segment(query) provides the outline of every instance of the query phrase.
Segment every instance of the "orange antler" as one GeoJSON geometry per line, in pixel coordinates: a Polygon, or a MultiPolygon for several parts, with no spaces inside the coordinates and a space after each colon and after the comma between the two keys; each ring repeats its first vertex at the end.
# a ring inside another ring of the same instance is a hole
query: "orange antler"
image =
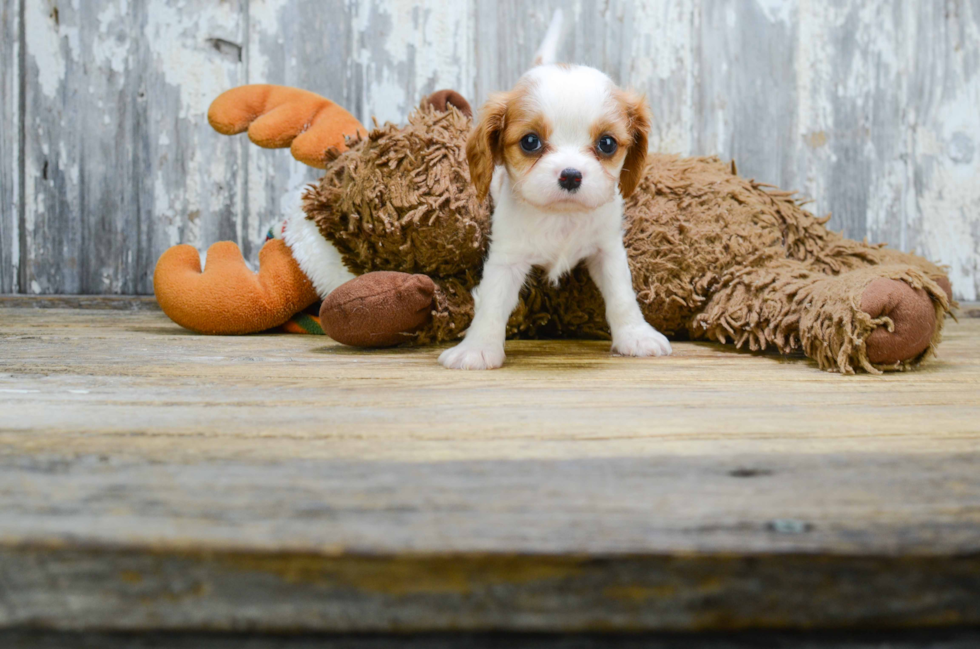
{"type": "Polygon", "coordinates": [[[312,167],[324,168],[327,161],[327,151],[334,148],[342,152],[346,150],[346,139],[365,135],[367,131],[355,117],[335,103],[315,93],[295,88],[264,84],[240,86],[222,94],[209,106],[208,121],[214,129],[225,135],[232,135],[247,131],[251,142],[265,148],[290,148],[294,158],[312,167]]]}

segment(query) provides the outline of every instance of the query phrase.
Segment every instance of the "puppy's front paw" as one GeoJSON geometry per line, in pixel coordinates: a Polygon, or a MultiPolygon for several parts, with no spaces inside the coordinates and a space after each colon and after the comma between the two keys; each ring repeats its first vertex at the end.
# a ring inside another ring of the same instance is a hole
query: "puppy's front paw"
{"type": "Polygon", "coordinates": [[[628,327],[615,333],[612,348],[613,352],[620,355],[637,357],[656,356],[666,356],[672,353],[671,345],[664,336],[648,324],[628,327]]]}
{"type": "Polygon", "coordinates": [[[439,358],[439,363],[449,369],[479,370],[499,368],[503,363],[505,356],[502,345],[469,343],[465,341],[456,346],[443,352],[439,358]]]}

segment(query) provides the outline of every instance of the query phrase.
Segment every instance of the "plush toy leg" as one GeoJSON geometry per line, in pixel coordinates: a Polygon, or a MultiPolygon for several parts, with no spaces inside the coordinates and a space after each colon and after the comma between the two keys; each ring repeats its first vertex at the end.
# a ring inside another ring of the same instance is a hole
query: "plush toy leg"
{"type": "Polygon", "coordinates": [[[428,276],[388,271],[380,271],[365,274],[347,282],[330,293],[321,305],[320,322],[324,333],[339,342],[356,347],[389,347],[410,341],[416,332],[430,320],[436,288],[435,283],[428,276]]]}
{"type": "MultiPolygon", "coordinates": [[[[359,276],[333,291],[321,305],[320,322],[324,332],[339,342],[358,347],[385,347],[405,343],[417,345],[446,342],[458,339],[470,325],[474,311],[471,289],[472,283],[465,278],[442,278],[434,280],[426,275],[379,271],[359,276]]],[[[556,288],[542,277],[532,277],[522,294],[507,326],[507,337],[550,337],[609,338],[601,297],[584,268],[578,268],[556,288]]]]}
{"type": "Polygon", "coordinates": [[[882,258],[882,263],[891,265],[896,264],[902,264],[911,266],[920,270],[931,279],[945,292],[950,305],[956,306],[953,297],[953,288],[945,269],[920,256],[891,249],[884,248],[878,251],[882,258]]]}
{"type": "Polygon", "coordinates": [[[300,269],[283,240],[271,240],[263,247],[259,254],[260,270],[254,274],[245,264],[238,246],[231,242],[219,242],[209,247],[205,269],[202,273],[198,251],[190,245],[178,245],[167,250],[158,261],[154,275],[154,290],[162,310],[177,324],[200,333],[211,334],[245,334],[258,332],[281,325],[293,315],[316,301],[318,297],[310,281],[300,269]]]}
{"type": "Polygon", "coordinates": [[[874,265],[902,265],[917,269],[936,283],[946,293],[949,303],[954,305],[952,286],[945,269],[920,256],[884,247],[872,247],[860,242],[844,238],[840,233],[823,230],[823,225],[811,221],[805,224],[817,231],[809,233],[809,241],[818,241],[822,243],[813,251],[807,252],[803,245],[797,245],[795,252],[804,254],[803,259],[812,265],[815,270],[829,274],[835,274],[874,265]]]}
{"type": "Polygon", "coordinates": [[[904,265],[869,266],[834,275],[815,272],[810,264],[793,260],[777,259],[760,265],[742,268],[729,273],[703,310],[688,327],[693,337],[706,337],[723,342],[732,339],[738,347],[747,343],[754,350],[773,346],[785,353],[800,350],[818,362],[821,368],[853,373],[858,368],[874,373],[911,366],[926,358],[940,340],[943,318],[949,306],[945,292],[919,269],[904,265]]]}

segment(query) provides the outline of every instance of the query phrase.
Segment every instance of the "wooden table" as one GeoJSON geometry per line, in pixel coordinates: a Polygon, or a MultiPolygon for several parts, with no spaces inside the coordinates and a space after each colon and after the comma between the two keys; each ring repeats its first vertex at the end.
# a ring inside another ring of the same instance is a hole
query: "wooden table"
{"type": "Polygon", "coordinates": [[[508,365],[494,372],[449,372],[436,365],[439,348],[357,351],[311,335],[204,337],[182,330],[154,310],[19,309],[10,299],[0,311],[0,627],[59,629],[306,632],[703,630],[980,624],[980,317],[950,322],[939,356],[917,372],[844,377],[819,371],[807,359],[741,352],[709,343],[677,343],[670,359],[626,359],[609,356],[605,342],[510,342],[508,365]]]}

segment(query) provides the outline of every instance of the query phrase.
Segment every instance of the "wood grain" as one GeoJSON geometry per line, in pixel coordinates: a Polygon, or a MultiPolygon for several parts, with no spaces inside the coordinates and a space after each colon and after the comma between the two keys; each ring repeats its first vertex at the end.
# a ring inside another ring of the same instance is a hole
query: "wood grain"
{"type": "Polygon", "coordinates": [[[908,10],[917,3],[896,3],[889,0],[876,0],[868,2],[813,2],[800,4],[797,64],[799,101],[798,123],[792,131],[796,149],[793,186],[817,201],[813,207],[819,214],[832,213],[831,228],[847,232],[849,236],[874,242],[890,242],[894,247],[909,250],[907,227],[915,209],[908,134],[914,127],[914,116],[908,114],[909,70],[920,52],[906,46],[914,19],[908,10]]]}
{"type": "Polygon", "coordinates": [[[19,39],[25,42],[24,64],[2,70],[4,127],[0,190],[5,206],[0,219],[0,291],[27,293],[150,293],[152,268],[160,252],[177,241],[204,247],[219,239],[235,240],[254,259],[268,226],[293,210],[302,187],[317,176],[281,152],[262,151],[210,132],[203,118],[208,102],[222,90],[249,81],[305,86],[339,101],[361,119],[402,122],[421,97],[439,87],[456,87],[477,106],[493,91],[509,88],[526,68],[555,8],[564,8],[567,20],[562,59],[600,67],[616,81],[647,93],[656,116],[652,145],[660,150],[734,158],[743,173],[812,197],[816,214],[832,213],[831,226],[849,235],[919,252],[950,266],[957,297],[974,301],[980,294],[980,196],[975,179],[980,173],[979,75],[980,9],[975,1],[751,0],[571,0],[469,0],[449,4],[418,0],[356,2],[297,0],[236,0],[232,2],[153,0],[121,12],[122,0],[94,0],[80,16],[66,0],[30,1],[21,26],[18,0],[4,0],[3,56],[15,57],[19,39]],[[26,100],[23,124],[16,108],[22,85],[26,100]],[[15,143],[25,137],[24,161],[15,143]]]}
{"type": "Polygon", "coordinates": [[[970,629],[944,630],[902,630],[863,632],[752,632],[713,634],[556,634],[478,633],[268,635],[248,633],[62,633],[36,630],[0,631],[0,645],[14,649],[199,649],[498,649],[503,648],[522,649],[757,649],[762,646],[771,649],[972,649],[980,644],[980,633],[970,629]]]}
{"type": "Polygon", "coordinates": [[[138,221],[136,104],[139,79],[138,40],[129,36],[138,32],[138,12],[124,11],[119,2],[95,0],[83,10],[71,4],[47,1],[24,3],[26,44],[25,90],[24,213],[25,256],[20,260],[24,289],[33,293],[136,292],[138,271],[132,252],[137,249],[138,221]]]}
{"type": "Polygon", "coordinates": [[[21,109],[20,65],[21,61],[20,26],[20,0],[1,0],[0,5],[0,58],[4,63],[0,68],[0,293],[11,293],[19,291],[20,221],[20,197],[22,175],[20,171],[21,136],[24,130],[20,127],[21,109]]]}
{"type": "Polygon", "coordinates": [[[0,308],[24,308],[43,309],[54,308],[99,310],[103,309],[116,310],[161,310],[153,296],[117,295],[18,295],[0,295],[0,308]]]}
{"type": "Polygon", "coordinates": [[[499,372],[453,373],[437,367],[438,348],[365,352],[309,336],[204,337],[187,333],[154,312],[1,309],[0,319],[0,626],[28,624],[63,629],[460,630],[710,629],[756,627],[980,624],[980,319],[951,323],[939,357],[917,372],[847,377],[820,372],[806,359],[737,352],[718,345],[678,342],[672,358],[641,360],[610,357],[603,342],[509,343],[509,364],[499,372]]]}
{"type": "Polygon", "coordinates": [[[795,188],[797,179],[793,167],[798,141],[796,133],[795,112],[798,104],[795,53],[798,25],[796,7],[791,3],[724,1],[702,3],[699,60],[699,93],[700,119],[696,124],[696,152],[724,152],[725,157],[734,159],[740,174],[782,187],[795,188]]]}
{"type": "Polygon", "coordinates": [[[251,147],[246,138],[226,138],[212,130],[206,120],[208,106],[217,95],[231,87],[247,83],[244,60],[247,55],[246,0],[180,0],[148,0],[142,4],[142,29],[131,37],[139,41],[141,78],[137,132],[138,137],[140,234],[134,290],[119,292],[152,293],[152,272],[162,251],[178,243],[190,243],[203,250],[217,240],[231,240],[246,248],[259,235],[248,232],[245,207],[246,181],[246,151],[251,147]]]}
{"type": "MultiPolygon", "coordinates": [[[[370,123],[364,116],[364,97],[357,89],[358,83],[351,73],[350,62],[355,46],[349,3],[341,1],[308,0],[304,2],[284,2],[269,0],[249,0],[249,32],[245,50],[248,79],[254,82],[268,81],[313,90],[339,103],[365,122],[370,123]]],[[[244,150],[247,196],[244,254],[254,259],[264,240],[267,231],[274,220],[290,215],[299,209],[302,189],[322,176],[322,172],[303,165],[284,152],[269,152],[252,147],[244,150]]]]}
{"type": "Polygon", "coordinates": [[[162,0],[130,6],[122,0],[95,0],[79,11],[70,3],[47,1],[26,3],[26,92],[23,227],[26,253],[20,262],[25,293],[151,293],[152,266],[163,249],[180,242],[204,244],[220,239],[240,240],[241,210],[237,196],[240,141],[222,138],[208,128],[205,117],[207,106],[219,90],[244,81],[234,43],[242,43],[240,5],[236,3],[174,3],[162,0]]]}
{"type": "Polygon", "coordinates": [[[961,297],[973,300],[980,298],[980,185],[974,180],[980,176],[980,113],[972,109],[980,99],[980,4],[975,0],[945,4],[919,3],[910,11],[915,25],[913,39],[915,55],[910,86],[909,114],[915,117],[915,127],[910,137],[915,156],[907,190],[912,194],[916,209],[909,216],[909,245],[942,260],[951,267],[951,278],[961,297]]]}

